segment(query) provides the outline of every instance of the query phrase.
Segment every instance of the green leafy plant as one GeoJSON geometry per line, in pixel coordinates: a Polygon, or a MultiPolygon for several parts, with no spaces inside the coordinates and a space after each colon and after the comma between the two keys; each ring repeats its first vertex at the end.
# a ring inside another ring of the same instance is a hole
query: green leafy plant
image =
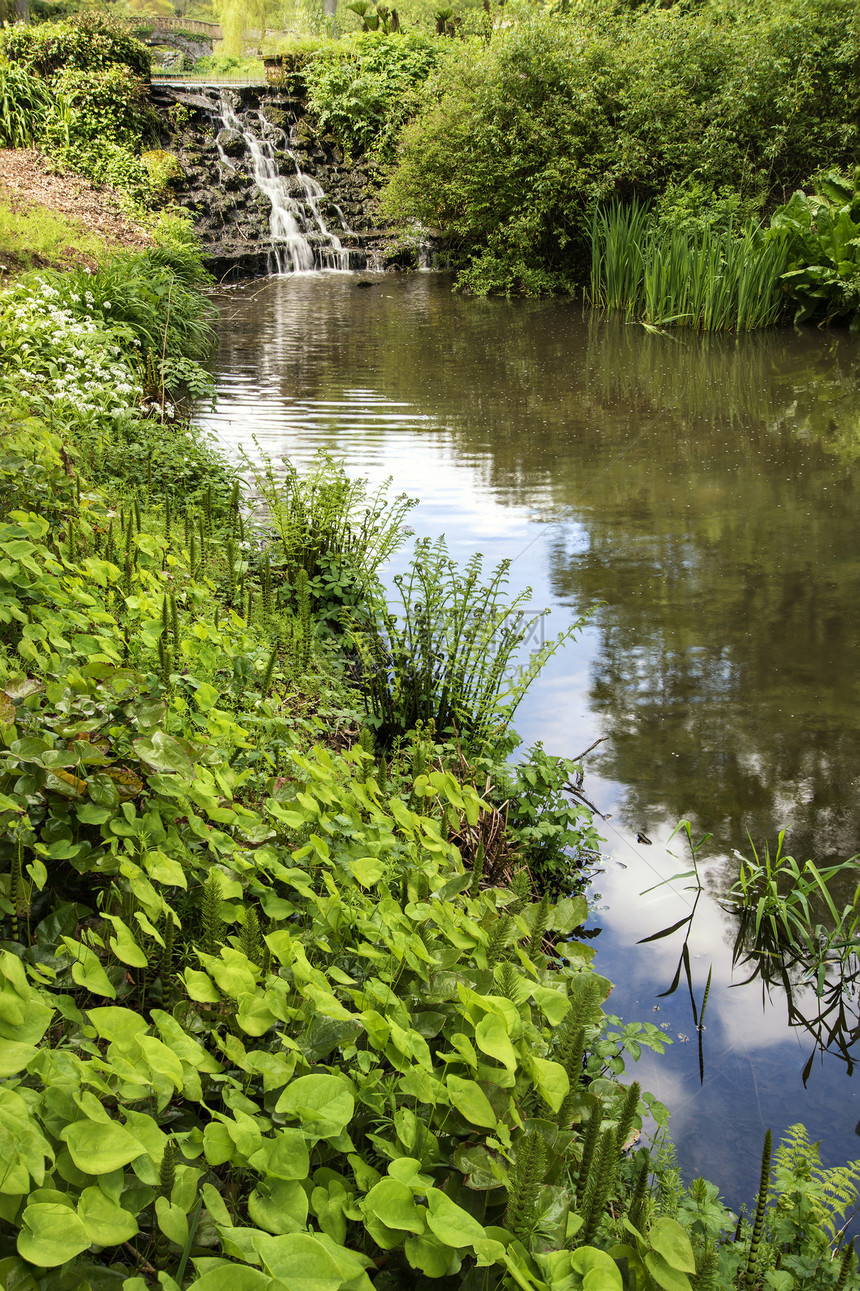
{"type": "Polygon", "coordinates": [[[401,599],[399,617],[379,601],[369,622],[358,626],[353,639],[360,658],[362,689],[382,743],[386,746],[421,722],[440,731],[455,728],[478,750],[494,743],[504,744],[507,727],[530,683],[558,647],[582,626],[579,622],[552,640],[540,643],[526,662],[518,665],[517,654],[545,616],[526,614],[530,588],[510,599],[505,592],[510,561],[502,561],[487,583],[482,581],[482,556],[473,557],[462,572],[450,558],[443,537],[435,541],[418,539],[408,575],[395,578],[401,599]]]}
{"type": "Polygon", "coordinates": [[[367,31],[317,53],[304,69],[311,109],[317,117],[322,130],[331,132],[348,152],[359,155],[373,148],[383,155],[390,154],[399,131],[417,106],[416,90],[430,75],[438,60],[435,42],[416,33],[389,35],[385,28],[392,20],[388,9],[367,6],[361,16],[365,24],[372,19],[384,29],[367,31]]]}
{"type": "Polygon", "coordinates": [[[308,578],[307,590],[318,620],[337,625],[344,607],[363,604],[376,582],[377,571],[403,541],[408,529],[403,523],[414,502],[404,495],[388,498],[390,479],[372,491],[365,480],[350,479],[339,462],[324,451],[319,451],[309,469],[302,473],[288,460],[278,472],[267,458],[260,468],[248,462],[253,485],[266,504],[266,529],[259,539],[266,549],[260,567],[262,580],[264,568],[277,604],[296,608],[299,574],[308,578]]]}
{"type": "Polygon", "coordinates": [[[787,241],[789,264],[781,279],[790,305],[795,311],[795,321],[801,322],[819,318],[828,323],[836,319],[847,319],[852,330],[860,329],[860,171],[855,171],[851,178],[833,171],[817,179],[812,196],[797,190],[786,205],[778,208],[771,217],[771,228],[787,241]]]}
{"type": "Polygon", "coordinates": [[[33,75],[25,68],[3,59],[0,63],[0,147],[19,148],[31,145],[40,134],[51,108],[53,100],[49,88],[41,78],[33,75]]]}

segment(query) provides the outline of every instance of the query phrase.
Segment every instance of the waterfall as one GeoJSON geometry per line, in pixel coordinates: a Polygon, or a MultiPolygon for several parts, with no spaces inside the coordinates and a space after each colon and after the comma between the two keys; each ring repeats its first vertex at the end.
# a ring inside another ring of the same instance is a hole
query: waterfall
{"type": "MultiPolygon", "coordinates": [[[[270,229],[270,272],[281,274],[324,269],[346,270],[365,266],[365,256],[343,246],[338,236],[327,227],[320,209],[320,201],[325,199],[325,193],[317,181],[303,173],[286,133],[266,120],[260,110],[246,114],[246,120],[241,119],[225,93],[221,90],[216,110],[216,144],[221,164],[227,171],[236,173],[237,167],[226,151],[232,139],[240,135],[251,162],[254,183],[271,202],[270,229]],[[286,153],[295,169],[293,174],[286,176],[280,174],[276,152],[286,153]]],[[[336,206],[342,233],[351,234],[342,213],[336,206]]]]}

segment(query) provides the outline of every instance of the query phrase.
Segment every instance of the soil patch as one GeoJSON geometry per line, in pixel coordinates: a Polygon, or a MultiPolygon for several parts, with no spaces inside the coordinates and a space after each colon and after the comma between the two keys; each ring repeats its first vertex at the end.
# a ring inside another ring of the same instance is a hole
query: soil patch
{"type": "Polygon", "coordinates": [[[151,243],[149,235],[120,212],[116,193],[108,187],[95,187],[78,175],[53,173],[47,158],[36,150],[8,150],[0,150],[0,202],[18,216],[38,215],[40,208],[56,217],[70,222],[70,246],[57,248],[48,255],[0,244],[0,271],[15,272],[22,267],[61,266],[76,263],[95,267],[98,258],[90,252],[74,245],[73,231],[83,231],[102,241],[106,250],[139,249],[151,243]]]}

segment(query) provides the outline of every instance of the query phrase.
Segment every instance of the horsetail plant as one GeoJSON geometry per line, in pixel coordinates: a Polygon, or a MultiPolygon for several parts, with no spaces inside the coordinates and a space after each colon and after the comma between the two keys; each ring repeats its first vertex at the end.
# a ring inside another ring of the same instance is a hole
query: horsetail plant
{"type": "Polygon", "coordinates": [[[603,1121],[603,1113],[602,1104],[598,1103],[593,1107],[587,1123],[582,1145],[582,1153],[577,1177],[576,1192],[576,1198],[577,1208],[581,1207],[598,1144],[600,1137],[600,1132],[603,1121]]]}
{"type": "Polygon", "coordinates": [[[204,953],[214,955],[222,940],[224,927],[222,915],[222,893],[221,882],[217,871],[211,870],[203,885],[201,912],[201,943],[204,953]]]}
{"type": "Polygon", "coordinates": [[[616,1178],[618,1165],[618,1143],[615,1131],[607,1128],[601,1134],[598,1148],[593,1158],[580,1206],[580,1213],[583,1219],[583,1226],[577,1235],[579,1245],[590,1245],[595,1237],[605,1210],[609,1195],[616,1178]]]}
{"type": "Polygon", "coordinates": [[[261,692],[264,698],[268,696],[271,690],[275,669],[277,663],[279,651],[279,642],[276,640],[273,644],[265,669],[261,686],[261,692]]]}
{"type": "Polygon", "coordinates": [[[519,1238],[527,1238],[531,1233],[535,1220],[539,1190],[544,1180],[547,1167],[547,1145],[539,1132],[532,1129],[525,1132],[517,1144],[515,1157],[509,1169],[507,1182],[508,1202],[505,1214],[505,1226],[519,1238]]]}
{"type": "Polygon", "coordinates": [[[765,1135],[762,1155],[760,1181],[757,1197],[755,1217],[750,1242],[747,1264],[743,1276],[743,1285],[747,1291],[753,1291],[756,1283],[756,1273],[764,1225],[765,1214],[769,1191],[772,1151],[772,1131],[768,1129],[765,1135]]]}
{"type": "Polygon", "coordinates": [[[619,1115],[616,1129],[617,1141],[619,1150],[623,1151],[627,1145],[634,1126],[634,1121],[637,1114],[641,1093],[641,1088],[635,1080],[626,1090],[619,1115]]]}
{"type": "Polygon", "coordinates": [[[835,1291],[845,1291],[847,1284],[849,1275],[853,1270],[855,1262],[854,1257],[855,1239],[852,1238],[848,1245],[843,1252],[840,1264],[840,1270],[835,1289],[835,1291]]]}

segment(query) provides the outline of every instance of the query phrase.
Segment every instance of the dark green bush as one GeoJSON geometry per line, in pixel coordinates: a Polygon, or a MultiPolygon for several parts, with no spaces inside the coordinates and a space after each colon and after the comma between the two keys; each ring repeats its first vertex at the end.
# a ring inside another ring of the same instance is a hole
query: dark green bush
{"type": "Polygon", "coordinates": [[[852,165],[856,148],[860,32],[849,0],[788,0],[751,7],[742,0],[720,0],[697,7],[615,12],[600,0],[568,15],[541,15],[496,34],[489,45],[462,44],[444,61],[416,119],[404,132],[399,165],[384,196],[388,214],[442,228],[450,236],[465,285],[480,291],[561,288],[587,273],[587,221],[595,203],[615,197],[658,197],[697,185],[704,202],[718,190],[724,211],[735,205],[743,217],[765,212],[823,167],[852,165]]]}
{"type": "Polygon", "coordinates": [[[361,153],[374,148],[383,154],[391,148],[400,129],[418,105],[416,88],[426,80],[439,59],[437,43],[416,33],[405,36],[369,32],[359,34],[318,52],[304,69],[311,109],[318,118],[321,128],[332,133],[349,153],[361,153]]]}
{"type": "Polygon", "coordinates": [[[125,65],[138,76],[148,80],[150,73],[150,56],[146,48],[117,22],[104,13],[83,11],[61,21],[34,26],[17,25],[3,34],[3,51],[10,61],[21,64],[41,76],[50,77],[63,68],[74,68],[80,71],[102,70],[115,64],[125,65]]]}
{"type": "Polygon", "coordinates": [[[56,106],[47,123],[46,136],[48,143],[54,147],[107,139],[130,148],[139,146],[142,136],[152,133],[153,117],[147,101],[145,82],[122,65],[115,64],[102,68],[86,71],[71,67],[64,68],[53,77],[51,84],[56,106]]]}

